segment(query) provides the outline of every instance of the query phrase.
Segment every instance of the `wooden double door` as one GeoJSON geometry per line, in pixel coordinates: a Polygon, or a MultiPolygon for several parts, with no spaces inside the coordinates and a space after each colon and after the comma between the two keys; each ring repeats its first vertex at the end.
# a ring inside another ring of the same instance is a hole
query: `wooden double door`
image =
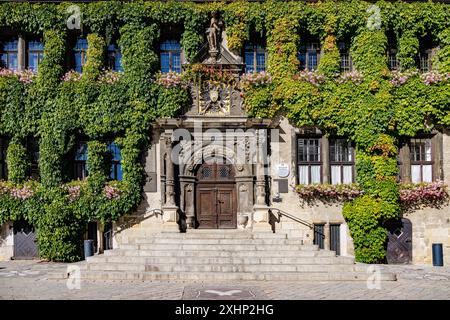
{"type": "Polygon", "coordinates": [[[232,229],[237,227],[237,214],[236,195],[233,166],[228,164],[222,164],[215,163],[211,164],[204,164],[200,167],[197,175],[196,206],[197,219],[198,223],[198,228],[205,229],[232,229]]]}

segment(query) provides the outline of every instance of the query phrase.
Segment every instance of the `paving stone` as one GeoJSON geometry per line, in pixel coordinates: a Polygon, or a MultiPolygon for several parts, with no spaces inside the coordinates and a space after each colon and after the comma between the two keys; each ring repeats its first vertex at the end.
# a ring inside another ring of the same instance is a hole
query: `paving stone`
{"type": "Polygon", "coordinates": [[[238,299],[249,300],[253,299],[284,300],[300,299],[323,300],[355,300],[368,299],[372,300],[427,299],[450,299],[450,267],[414,266],[393,266],[377,265],[383,270],[397,273],[398,281],[386,282],[380,282],[380,289],[369,289],[364,281],[359,282],[349,281],[212,281],[98,281],[81,280],[80,289],[68,289],[66,280],[53,280],[48,277],[53,272],[66,272],[67,267],[81,264],[72,264],[52,263],[33,261],[9,261],[0,263],[0,300],[11,299],[114,299],[118,300],[129,299],[150,299],[165,300],[198,299],[204,300],[211,299],[231,300],[238,299]],[[240,292],[229,292],[233,290],[240,290],[240,292]]]}

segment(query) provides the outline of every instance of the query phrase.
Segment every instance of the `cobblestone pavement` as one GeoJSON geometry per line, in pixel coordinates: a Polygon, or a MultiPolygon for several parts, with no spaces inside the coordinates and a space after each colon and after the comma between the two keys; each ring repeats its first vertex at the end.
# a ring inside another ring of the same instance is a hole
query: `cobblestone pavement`
{"type": "Polygon", "coordinates": [[[54,272],[66,272],[68,264],[40,262],[36,261],[9,261],[0,263],[0,299],[151,299],[163,300],[196,299],[278,299],[282,300],[293,299],[309,299],[313,300],[324,299],[378,299],[382,300],[401,299],[441,299],[450,300],[450,267],[412,266],[379,266],[384,270],[397,273],[398,281],[386,282],[381,282],[379,289],[368,289],[365,281],[322,282],[318,281],[288,282],[276,281],[251,281],[224,282],[142,281],[81,281],[79,289],[68,289],[67,280],[53,280],[48,277],[54,272]]]}

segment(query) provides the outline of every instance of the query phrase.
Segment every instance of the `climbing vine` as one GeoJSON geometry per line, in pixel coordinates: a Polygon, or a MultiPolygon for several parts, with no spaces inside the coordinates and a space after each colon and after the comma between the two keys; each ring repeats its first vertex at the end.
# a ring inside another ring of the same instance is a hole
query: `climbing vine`
{"type": "Polygon", "coordinates": [[[397,177],[396,152],[400,139],[450,124],[450,82],[445,73],[450,71],[450,6],[440,3],[424,2],[410,3],[381,1],[375,4],[380,8],[381,24],[373,23],[369,29],[367,23],[373,11],[367,9],[373,4],[359,0],[306,3],[302,1],[279,1],[249,2],[241,0],[229,3],[211,2],[201,4],[173,1],[138,1],[132,2],[110,1],[77,4],[82,14],[81,32],[87,36],[89,47],[82,75],[63,69],[67,54],[66,42],[72,34],[66,25],[70,3],[53,4],[5,3],[0,4],[0,26],[21,32],[36,33],[44,40],[44,57],[36,76],[15,74],[2,70],[0,76],[0,134],[9,138],[7,157],[9,177],[8,187],[0,187],[0,223],[25,217],[39,228],[39,247],[41,256],[53,260],[74,261],[80,258],[82,233],[87,222],[91,220],[112,221],[136,207],[141,199],[144,172],[140,159],[149,142],[148,129],[156,117],[174,117],[183,106],[189,104],[189,93],[181,86],[166,86],[162,80],[157,80],[158,61],[157,48],[164,31],[173,27],[178,31],[187,61],[194,62],[205,40],[204,31],[209,24],[211,13],[217,12],[223,17],[228,44],[234,52],[240,53],[246,41],[252,41],[254,35],[267,39],[268,75],[261,76],[264,81],[249,80],[243,92],[248,115],[255,117],[286,116],[295,126],[317,126],[326,134],[344,137],[355,143],[357,176],[361,194],[344,205],[343,213],[354,241],[357,260],[365,262],[383,261],[386,236],[382,223],[401,214],[397,177]],[[86,181],[71,181],[65,172],[65,158],[80,139],[88,140],[88,177],[86,181]],[[298,72],[297,50],[306,35],[318,38],[322,44],[322,56],[316,72],[298,72]],[[421,41],[426,37],[430,38],[440,46],[435,63],[438,72],[422,76],[414,70],[421,41]],[[107,145],[113,141],[121,146],[124,181],[109,181],[107,145]],[[122,51],[123,75],[103,71],[106,45],[117,43],[122,51]],[[30,137],[39,140],[39,182],[29,178],[30,157],[26,153],[26,142],[30,137]],[[388,71],[385,51],[388,33],[395,35],[401,69],[396,73],[388,71]],[[340,75],[338,42],[348,40],[351,44],[350,49],[356,71],[340,75]]]}

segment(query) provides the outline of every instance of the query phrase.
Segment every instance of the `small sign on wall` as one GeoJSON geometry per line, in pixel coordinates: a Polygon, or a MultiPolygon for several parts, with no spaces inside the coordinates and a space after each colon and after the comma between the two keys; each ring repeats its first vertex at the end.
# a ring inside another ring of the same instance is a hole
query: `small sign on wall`
{"type": "Polygon", "coordinates": [[[277,165],[277,173],[279,178],[287,178],[289,175],[290,174],[289,165],[288,165],[284,163],[281,163],[277,165]]]}

